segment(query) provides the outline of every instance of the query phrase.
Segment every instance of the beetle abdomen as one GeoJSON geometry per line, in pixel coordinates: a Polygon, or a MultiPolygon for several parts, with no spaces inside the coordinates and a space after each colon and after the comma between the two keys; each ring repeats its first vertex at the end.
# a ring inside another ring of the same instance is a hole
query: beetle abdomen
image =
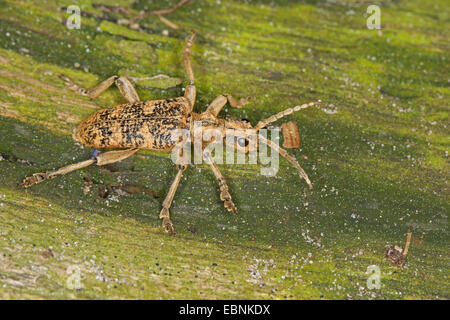
{"type": "Polygon", "coordinates": [[[187,100],[183,97],[169,99],[137,102],[130,104],[125,104],[98,111],[83,121],[76,130],[74,137],[76,140],[85,145],[97,148],[138,148],[158,150],[164,150],[171,149],[177,141],[173,130],[186,128],[188,104],[187,100]]]}

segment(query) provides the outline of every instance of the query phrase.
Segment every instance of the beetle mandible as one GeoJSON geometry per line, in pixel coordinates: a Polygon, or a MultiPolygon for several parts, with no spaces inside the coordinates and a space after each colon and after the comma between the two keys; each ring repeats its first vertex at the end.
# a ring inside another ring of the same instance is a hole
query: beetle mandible
{"type": "MultiPolygon", "coordinates": [[[[180,143],[187,143],[186,140],[177,140],[173,130],[180,129],[187,129],[192,139],[195,135],[212,128],[224,133],[231,129],[241,133],[230,140],[228,136],[225,143],[232,144],[233,148],[246,152],[250,151],[249,136],[244,132],[251,131],[258,141],[265,144],[281,155],[297,169],[299,174],[312,189],[312,184],[308,177],[295,158],[277,144],[272,141],[261,136],[258,131],[274,121],[292,113],[320,103],[314,102],[287,109],[261,121],[254,127],[246,120],[232,120],[222,119],[217,116],[227,102],[234,108],[239,108],[248,103],[248,99],[237,99],[227,94],[220,95],[214,99],[203,113],[197,113],[193,112],[196,96],[196,88],[194,84],[194,76],[190,58],[195,38],[195,31],[186,38],[182,58],[189,82],[185,89],[184,96],[162,100],[140,101],[138,94],[129,80],[123,76],[112,76],[93,88],[88,90],[76,84],[64,74],[59,76],[69,88],[92,99],[97,97],[112,85],[116,85],[128,103],[100,110],[90,116],[80,123],[74,131],[73,138],[84,145],[100,149],[120,149],[94,155],[91,159],[63,167],[59,169],[42,173],[36,173],[24,179],[22,186],[27,188],[46,180],[95,164],[100,166],[120,161],[131,156],[141,149],[172,151],[176,147],[180,147],[180,143]],[[200,122],[203,126],[193,126],[194,122],[200,122]]],[[[230,212],[237,213],[225,179],[206,148],[213,141],[202,143],[202,158],[211,168],[219,184],[220,198],[224,203],[224,207],[230,212]]],[[[159,216],[162,220],[162,226],[166,232],[173,234],[174,230],[169,210],[183,173],[188,166],[187,162],[177,164],[178,172],[162,204],[162,209],[159,216]]]]}

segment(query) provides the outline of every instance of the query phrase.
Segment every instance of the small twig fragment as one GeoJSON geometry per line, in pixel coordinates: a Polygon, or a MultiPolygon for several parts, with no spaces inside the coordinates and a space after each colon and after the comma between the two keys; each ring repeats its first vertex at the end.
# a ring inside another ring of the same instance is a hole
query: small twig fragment
{"type": "Polygon", "coordinates": [[[127,15],[132,15],[133,13],[128,9],[122,6],[116,5],[115,6],[100,4],[92,4],[93,7],[103,12],[110,13],[119,13],[127,15]]]}
{"type": "Polygon", "coordinates": [[[171,28],[177,30],[179,28],[178,25],[177,25],[161,15],[158,15],[158,16],[161,21],[162,22],[171,28]]]}
{"type": "Polygon", "coordinates": [[[407,235],[407,239],[405,245],[405,246],[402,253],[404,257],[405,256],[407,255],[411,240],[411,237],[412,233],[408,233],[407,235]]]}
{"type": "Polygon", "coordinates": [[[190,0],[181,0],[181,1],[177,3],[170,8],[168,9],[156,10],[149,12],[145,12],[140,14],[135,18],[136,20],[143,19],[147,17],[151,14],[158,15],[163,15],[171,13],[189,1],[190,0]]]}
{"type": "Polygon", "coordinates": [[[169,75],[160,74],[150,77],[136,77],[128,76],[128,78],[134,82],[137,82],[146,80],[163,79],[167,79],[171,77],[167,76],[169,75]]]}
{"type": "Polygon", "coordinates": [[[172,13],[174,11],[189,1],[190,0],[181,0],[181,1],[172,6],[171,8],[167,9],[151,11],[152,14],[161,15],[172,13]]]}

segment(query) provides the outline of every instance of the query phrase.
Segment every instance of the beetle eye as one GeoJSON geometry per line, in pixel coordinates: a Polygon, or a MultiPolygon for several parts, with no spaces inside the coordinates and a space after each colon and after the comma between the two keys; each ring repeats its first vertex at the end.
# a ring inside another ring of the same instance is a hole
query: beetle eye
{"type": "Polygon", "coordinates": [[[248,146],[249,142],[247,139],[243,138],[238,138],[238,140],[237,141],[240,147],[244,147],[248,146]]]}

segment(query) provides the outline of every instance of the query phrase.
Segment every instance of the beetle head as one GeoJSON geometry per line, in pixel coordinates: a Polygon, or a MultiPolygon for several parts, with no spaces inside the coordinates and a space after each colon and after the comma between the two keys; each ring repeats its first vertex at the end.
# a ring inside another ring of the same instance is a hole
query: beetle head
{"type": "Polygon", "coordinates": [[[251,123],[246,119],[239,119],[241,120],[234,119],[226,120],[225,125],[225,131],[224,142],[231,147],[238,150],[242,152],[248,153],[250,151],[255,151],[257,148],[257,134],[256,130],[252,127],[251,123]]]}

